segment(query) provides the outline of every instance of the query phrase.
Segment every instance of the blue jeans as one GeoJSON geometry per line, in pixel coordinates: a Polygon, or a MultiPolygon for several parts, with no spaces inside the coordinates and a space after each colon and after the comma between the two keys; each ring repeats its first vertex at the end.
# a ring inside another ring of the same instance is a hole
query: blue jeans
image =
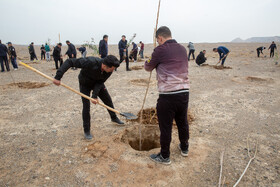
{"type": "Polygon", "coordinates": [[[140,50],[139,53],[141,58],[144,58],[143,51],[144,53],[144,50],[140,50]]]}
{"type": "Polygon", "coordinates": [[[227,57],[225,57],[222,61],[222,65],[224,65],[224,63],[227,57]]]}
{"type": "Polygon", "coordinates": [[[14,69],[17,69],[18,67],[16,60],[16,56],[15,58],[11,58],[11,62],[13,66],[14,69]]]}

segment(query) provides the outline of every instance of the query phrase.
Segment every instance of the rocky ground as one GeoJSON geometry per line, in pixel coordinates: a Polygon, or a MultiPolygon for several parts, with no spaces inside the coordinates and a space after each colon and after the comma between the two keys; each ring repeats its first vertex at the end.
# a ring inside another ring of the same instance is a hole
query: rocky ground
{"type": "MultiPolygon", "coordinates": [[[[251,154],[254,153],[256,143],[258,148],[256,157],[241,181],[239,186],[280,186],[280,144],[280,110],[280,66],[275,64],[273,59],[266,57],[256,58],[256,49],[260,44],[196,44],[196,54],[203,49],[207,50],[208,61],[206,66],[198,67],[192,59],[189,63],[189,76],[191,84],[189,108],[194,118],[190,126],[190,150],[188,158],[182,157],[177,149],[178,135],[176,127],[173,128],[173,138],[171,146],[171,166],[165,166],[156,164],[147,159],[150,154],[158,152],[159,148],[146,151],[140,151],[133,149],[130,145],[133,138],[137,139],[141,128],[143,138],[149,140],[148,145],[152,144],[158,148],[158,130],[155,125],[150,127],[139,126],[137,122],[127,121],[125,126],[120,127],[112,123],[106,110],[99,106],[91,106],[93,141],[86,141],[83,137],[81,110],[82,104],[79,96],[61,87],[54,86],[45,79],[21,66],[18,71],[1,73],[0,92],[1,107],[0,112],[0,186],[201,186],[217,186],[220,172],[220,154],[224,150],[223,174],[224,186],[232,186],[238,179],[249,161],[247,143],[247,138],[250,145],[251,154]],[[233,69],[216,69],[210,65],[215,65],[218,60],[218,54],[212,53],[212,48],[220,45],[226,45],[231,51],[225,65],[233,69]]],[[[131,67],[141,66],[130,72],[126,72],[124,63],[111,77],[106,83],[116,108],[121,111],[137,114],[141,107],[149,74],[142,69],[143,62],[132,62],[131,67]]],[[[154,71],[152,78],[152,83],[149,91],[145,108],[154,108],[158,96],[154,71]]],[[[41,61],[29,65],[51,76],[55,76],[54,62],[41,61]]],[[[77,78],[79,71],[69,70],[61,81],[78,90],[78,83],[77,78]]],[[[20,58],[28,63],[27,46],[16,46],[20,58]]],[[[146,45],[145,56],[149,56],[152,51],[152,45],[146,45]]],[[[116,46],[110,46],[109,51],[113,54],[117,54],[116,46]]],[[[268,56],[268,50],[264,54],[268,56]]]]}

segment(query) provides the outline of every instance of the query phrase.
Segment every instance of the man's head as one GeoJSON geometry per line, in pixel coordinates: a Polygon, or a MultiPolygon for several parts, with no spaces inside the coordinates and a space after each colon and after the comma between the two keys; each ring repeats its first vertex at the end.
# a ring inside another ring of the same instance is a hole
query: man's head
{"type": "Polygon", "coordinates": [[[57,45],[60,49],[62,47],[62,43],[58,43],[57,45]]]}
{"type": "Polygon", "coordinates": [[[122,41],[125,41],[126,40],[126,36],[124,35],[122,35],[122,41]]]}
{"type": "Polygon", "coordinates": [[[206,50],[201,51],[205,54],[206,54],[206,50]]]}
{"type": "Polygon", "coordinates": [[[142,44],[142,41],[138,42],[141,44],[142,44]]]}
{"type": "Polygon", "coordinates": [[[215,52],[218,52],[218,49],[217,48],[213,48],[214,53],[215,52]]]}
{"type": "Polygon", "coordinates": [[[262,48],[265,49],[266,49],[266,47],[262,48]]]}
{"type": "Polygon", "coordinates": [[[31,42],[31,45],[34,45],[34,42],[31,42]]]}
{"type": "Polygon", "coordinates": [[[48,45],[46,42],[45,45],[48,45]]]}
{"type": "Polygon", "coordinates": [[[108,73],[111,72],[113,72],[118,66],[119,68],[120,63],[119,65],[119,61],[115,56],[111,55],[109,55],[103,59],[102,66],[102,70],[108,73]]]}
{"type": "Polygon", "coordinates": [[[132,46],[133,45],[136,43],[132,42],[132,46]]]}
{"type": "Polygon", "coordinates": [[[168,40],[172,39],[172,35],[170,29],[168,27],[164,26],[160,27],[156,32],[156,38],[159,45],[162,45],[163,44],[168,40]]]}
{"type": "Polygon", "coordinates": [[[11,44],[13,43],[9,42],[7,43],[9,47],[13,45],[11,44]]]}
{"type": "Polygon", "coordinates": [[[272,44],[275,44],[274,40],[273,42],[272,40],[272,44]]]}
{"type": "Polygon", "coordinates": [[[68,41],[67,39],[66,44],[69,45],[70,43],[69,39],[68,41]]]}
{"type": "Polygon", "coordinates": [[[108,35],[104,35],[103,37],[103,41],[104,39],[107,43],[108,39],[108,35]]]}

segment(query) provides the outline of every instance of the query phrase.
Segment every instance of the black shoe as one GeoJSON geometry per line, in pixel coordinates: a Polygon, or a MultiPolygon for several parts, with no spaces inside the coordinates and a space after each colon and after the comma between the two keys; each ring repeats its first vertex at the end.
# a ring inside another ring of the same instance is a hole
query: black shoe
{"type": "Polygon", "coordinates": [[[126,71],[131,71],[131,69],[127,69],[126,71]]]}
{"type": "Polygon", "coordinates": [[[120,125],[123,125],[125,123],[123,122],[117,117],[113,119],[111,119],[111,121],[116,123],[120,125]]]}
{"type": "Polygon", "coordinates": [[[91,140],[93,137],[90,132],[84,132],[84,135],[87,140],[91,140]]]}
{"type": "Polygon", "coordinates": [[[181,143],[180,145],[179,143],[178,148],[181,152],[181,155],[185,157],[189,156],[188,155],[188,149],[186,150],[182,150],[181,147],[181,143]]]}
{"type": "Polygon", "coordinates": [[[155,162],[158,163],[166,165],[170,165],[171,163],[170,159],[169,158],[165,158],[165,160],[162,156],[161,153],[157,153],[159,154],[154,154],[150,155],[150,159],[155,162]]]}

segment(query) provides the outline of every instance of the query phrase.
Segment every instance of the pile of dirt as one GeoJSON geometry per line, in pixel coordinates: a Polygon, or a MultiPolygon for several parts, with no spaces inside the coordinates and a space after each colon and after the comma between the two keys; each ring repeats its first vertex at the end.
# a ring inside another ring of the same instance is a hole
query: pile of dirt
{"type": "Polygon", "coordinates": [[[7,88],[16,87],[23,89],[32,89],[44,87],[50,85],[50,83],[38,82],[31,82],[27,81],[29,82],[21,82],[8,84],[3,87],[7,88]]]}
{"type": "Polygon", "coordinates": [[[142,66],[134,66],[129,69],[133,70],[140,70],[144,68],[143,64],[142,66]]]}
{"type": "MultiPolygon", "coordinates": [[[[157,112],[155,108],[147,108],[149,109],[144,109],[143,111],[142,124],[146,125],[150,124],[148,125],[153,125],[157,126],[158,124],[157,112]]],[[[191,124],[195,119],[194,115],[189,111],[191,110],[188,110],[188,114],[187,119],[189,124],[191,124]]],[[[136,122],[140,123],[140,119],[141,111],[139,111],[137,115],[139,117],[135,120],[131,120],[133,121],[137,121],[136,122]]],[[[174,120],[173,125],[176,125],[175,121],[174,120]]]]}
{"type": "Polygon", "coordinates": [[[201,67],[211,67],[215,69],[221,70],[226,69],[231,69],[233,68],[228,66],[224,66],[220,65],[220,66],[205,64],[202,64],[201,67]]]}
{"type": "Polygon", "coordinates": [[[264,82],[269,80],[267,79],[257,77],[249,76],[245,78],[247,79],[246,80],[253,82],[264,82]]]}
{"type": "MultiPolygon", "coordinates": [[[[130,83],[138,86],[147,86],[149,82],[149,79],[133,79],[135,80],[131,80],[130,83]]],[[[150,81],[150,85],[154,85],[155,83],[155,81],[150,81]]]]}
{"type": "Polygon", "coordinates": [[[135,127],[128,129],[125,130],[122,136],[121,141],[125,143],[130,145],[133,149],[140,151],[148,151],[155,148],[159,148],[160,146],[160,132],[158,127],[151,127],[153,126],[145,127],[141,127],[141,148],[140,145],[140,126],[136,127],[135,127]]]}

